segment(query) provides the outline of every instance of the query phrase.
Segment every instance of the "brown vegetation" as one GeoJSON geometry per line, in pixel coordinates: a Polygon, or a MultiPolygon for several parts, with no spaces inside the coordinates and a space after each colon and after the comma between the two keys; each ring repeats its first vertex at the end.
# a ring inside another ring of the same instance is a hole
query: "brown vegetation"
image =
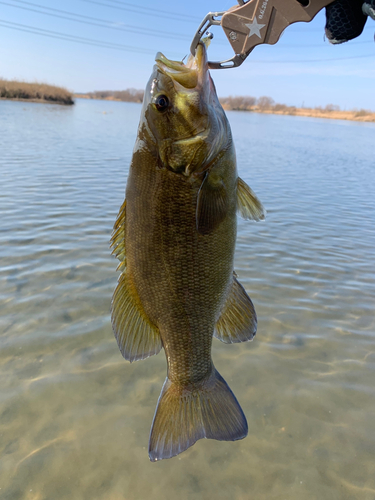
{"type": "Polygon", "coordinates": [[[231,97],[221,98],[220,101],[225,110],[248,111],[263,113],[288,115],[305,116],[323,118],[351,120],[371,122],[375,122],[375,113],[366,109],[346,111],[340,110],[340,106],[329,104],[325,107],[307,108],[303,107],[299,108],[277,103],[272,98],[265,96],[259,97],[258,99],[248,96],[231,97]]]}
{"type": "Polygon", "coordinates": [[[142,103],[144,94],[143,90],[139,90],[131,88],[121,91],[99,91],[89,92],[85,94],[75,94],[76,97],[83,98],[92,99],[113,100],[118,101],[131,102],[142,103]]]}
{"type": "Polygon", "coordinates": [[[70,105],[74,104],[73,95],[67,89],[42,83],[30,83],[15,81],[0,79],[0,99],[25,100],[29,100],[39,102],[45,102],[70,105]]]}
{"type": "MultiPolygon", "coordinates": [[[[257,98],[250,96],[228,96],[230,97],[219,98],[224,110],[246,111],[262,113],[303,116],[361,121],[375,122],[375,113],[369,110],[356,110],[346,111],[340,110],[340,106],[329,104],[324,107],[308,108],[302,107],[288,106],[284,104],[276,103],[271,97],[263,96],[257,98]]],[[[142,103],[144,91],[135,89],[127,89],[122,91],[97,91],[84,94],[75,94],[76,97],[91,99],[99,99],[142,103]]]]}

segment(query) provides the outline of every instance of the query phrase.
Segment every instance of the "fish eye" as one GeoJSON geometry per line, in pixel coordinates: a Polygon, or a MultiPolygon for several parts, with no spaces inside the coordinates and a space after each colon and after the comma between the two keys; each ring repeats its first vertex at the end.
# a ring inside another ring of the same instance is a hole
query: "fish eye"
{"type": "Polygon", "coordinates": [[[161,112],[166,110],[168,108],[169,104],[169,100],[167,96],[162,94],[156,97],[154,103],[156,107],[157,110],[161,112]]]}

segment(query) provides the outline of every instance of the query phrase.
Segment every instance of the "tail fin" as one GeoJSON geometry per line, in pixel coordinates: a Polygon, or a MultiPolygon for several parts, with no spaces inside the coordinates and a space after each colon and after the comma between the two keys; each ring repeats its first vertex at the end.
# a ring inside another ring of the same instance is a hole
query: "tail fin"
{"type": "Polygon", "coordinates": [[[236,398],[220,374],[213,368],[211,375],[202,383],[198,386],[181,386],[172,382],[167,378],[161,391],[152,426],[149,444],[149,455],[151,462],[175,456],[189,448],[199,439],[206,438],[227,441],[239,440],[247,436],[248,428],[246,418],[236,398]]]}

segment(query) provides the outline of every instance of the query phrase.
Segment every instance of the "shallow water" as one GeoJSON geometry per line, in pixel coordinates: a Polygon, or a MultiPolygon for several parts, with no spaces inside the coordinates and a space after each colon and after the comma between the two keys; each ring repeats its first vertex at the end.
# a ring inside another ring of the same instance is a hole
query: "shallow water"
{"type": "Polygon", "coordinates": [[[135,104],[78,100],[74,108],[19,102],[0,101],[0,252],[1,260],[0,275],[0,498],[6,500],[105,500],[160,499],[353,500],[375,500],[375,268],[375,219],[374,124],[229,112],[238,158],[239,172],[263,201],[269,215],[264,223],[239,222],[235,267],[258,312],[258,333],[254,342],[227,346],[214,339],[213,356],[215,364],[238,398],[249,421],[249,437],[236,443],[202,440],[177,458],[150,464],[147,453],[149,429],[167,367],[163,353],[132,365],[122,359],[111,330],[109,312],[111,295],[117,281],[116,264],[108,248],[111,229],[123,196],[141,106],[135,104]]]}

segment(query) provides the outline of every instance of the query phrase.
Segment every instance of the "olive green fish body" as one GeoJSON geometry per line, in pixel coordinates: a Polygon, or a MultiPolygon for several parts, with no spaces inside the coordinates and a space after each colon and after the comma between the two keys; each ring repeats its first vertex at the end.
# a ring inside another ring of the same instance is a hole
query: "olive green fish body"
{"type": "Polygon", "coordinates": [[[225,381],[216,370],[211,359],[212,336],[226,343],[250,341],[256,333],[256,314],[250,299],[236,278],[233,267],[236,232],[236,211],[245,218],[259,220],[264,218],[263,207],[252,191],[237,175],[235,153],[228,121],[217,99],[215,88],[209,74],[205,47],[199,44],[195,58],[190,58],[187,64],[170,61],[159,53],[156,58],[157,63],[146,89],[138,135],[130,168],[126,191],[126,197],[115,224],[112,239],[113,252],[120,261],[121,274],[112,300],[112,326],[123,357],[131,361],[147,358],[164,348],[168,367],[168,375],[159,398],[150,435],[149,457],[153,461],[178,455],[203,437],[221,440],[236,440],[247,436],[247,422],[240,406],[225,381]]]}
{"type": "Polygon", "coordinates": [[[229,291],[233,273],[233,259],[236,231],[236,186],[237,174],[232,150],[221,160],[227,163],[227,183],[230,189],[227,214],[219,226],[211,234],[203,235],[198,232],[196,226],[196,213],[198,193],[202,183],[202,177],[189,178],[150,164],[150,154],[137,152],[129,177],[126,194],[127,204],[127,272],[137,291],[146,313],[150,320],[159,330],[168,361],[168,376],[173,382],[186,383],[198,381],[208,374],[211,369],[211,345],[214,328],[229,291]]]}

